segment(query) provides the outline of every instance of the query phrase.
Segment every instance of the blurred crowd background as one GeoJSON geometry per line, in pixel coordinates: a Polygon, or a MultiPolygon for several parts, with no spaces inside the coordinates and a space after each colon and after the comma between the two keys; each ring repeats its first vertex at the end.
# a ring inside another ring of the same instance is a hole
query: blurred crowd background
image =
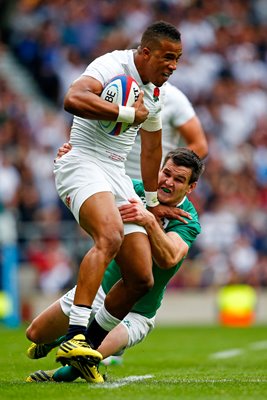
{"type": "MultiPolygon", "coordinates": [[[[192,103],[207,135],[209,146],[209,154],[206,160],[206,170],[192,199],[199,213],[202,231],[182,269],[169,285],[173,288],[203,288],[216,287],[235,282],[248,283],[256,287],[267,287],[267,6],[265,0],[137,0],[129,2],[122,0],[18,0],[0,1],[0,216],[14,218],[19,246],[19,263],[24,272],[34,271],[34,287],[46,293],[53,293],[71,286],[75,281],[79,262],[90,245],[90,239],[82,231],[64,205],[60,202],[54,186],[53,163],[58,147],[68,139],[71,116],[63,111],[63,96],[72,81],[79,76],[95,57],[115,49],[123,49],[140,40],[141,33],[151,22],[162,19],[175,25],[182,34],[183,54],[176,71],[170,80],[186,94],[192,103]]],[[[2,222],[0,238],[8,234],[11,225],[2,222]]]]}

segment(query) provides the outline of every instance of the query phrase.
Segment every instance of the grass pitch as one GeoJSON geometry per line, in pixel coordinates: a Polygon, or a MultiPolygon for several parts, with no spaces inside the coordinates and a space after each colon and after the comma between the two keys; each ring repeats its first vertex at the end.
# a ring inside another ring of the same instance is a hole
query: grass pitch
{"type": "MultiPolygon", "coordinates": [[[[50,353],[47,358],[39,360],[31,360],[26,357],[25,352],[29,344],[24,335],[24,327],[17,330],[9,330],[0,325],[1,348],[0,381],[0,400],[16,399],[21,400],[28,399],[45,400],[106,399],[111,397],[115,400],[146,400],[193,399],[254,400],[267,399],[267,326],[258,326],[242,329],[225,328],[216,326],[195,326],[157,327],[150,335],[145,342],[128,351],[125,355],[123,365],[108,367],[108,381],[102,385],[91,385],[80,379],[72,383],[25,383],[25,378],[32,372],[38,369],[54,369],[59,365],[54,362],[55,352],[50,353]]],[[[105,367],[101,367],[101,373],[106,372],[105,367]]]]}

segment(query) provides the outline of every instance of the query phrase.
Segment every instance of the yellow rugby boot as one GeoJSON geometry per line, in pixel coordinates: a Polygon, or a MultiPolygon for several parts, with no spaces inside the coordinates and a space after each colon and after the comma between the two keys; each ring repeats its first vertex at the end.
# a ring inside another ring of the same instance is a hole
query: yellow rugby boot
{"type": "Polygon", "coordinates": [[[32,343],[27,350],[27,356],[31,359],[37,359],[42,358],[47,356],[47,355],[52,349],[51,347],[46,345],[47,344],[38,344],[32,343]]]}
{"type": "Polygon", "coordinates": [[[104,383],[104,379],[102,375],[100,373],[98,369],[98,364],[92,364],[89,362],[83,359],[79,360],[77,359],[73,360],[73,358],[70,362],[71,366],[75,367],[79,371],[81,375],[87,382],[92,383],[104,383]]]}
{"type": "Polygon", "coordinates": [[[85,361],[89,363],[97,366],[102,359],[102,355],[96,350],[92,349],[85,339],[85,335],[79,334],[69,340],[62,343],[59,348],[56,355],[56,362],[60,362],[64,365],[66,364],[73,365],[71,361],[80,361],[78,362],[85,361]]]}
{"type": "Polygon", "coordinates": [[[32,343],[27,350],[27,356],[31,359],[38,359],[46,357],[49,352],[56,347],[57,347],[65,340],[65,336],[61,336],[52,342],[51,343],[41,344],[32,343]]]}
{"type": "Polygon", "coordinates": [[[26,382],[32,383],[33,382],[43,382],[54,381],[53,378],[53,376],[56,370],[50,370],[46,371],[42,370],[38,370],[29,375],[26,379],[26,382]]]}

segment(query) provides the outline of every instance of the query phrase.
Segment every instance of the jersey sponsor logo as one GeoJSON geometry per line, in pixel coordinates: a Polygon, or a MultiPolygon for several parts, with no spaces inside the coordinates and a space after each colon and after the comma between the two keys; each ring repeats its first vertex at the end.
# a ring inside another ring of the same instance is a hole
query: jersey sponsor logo
{"type": "Polygon", "coordinates": [[[106,151],[107,155],[108,153],[108,158],[109,158],[114,161],[118,161],[122,162],[120,161],[124,162],[126,160],[125,157],[118,154],[112,152],[106,151]]]}

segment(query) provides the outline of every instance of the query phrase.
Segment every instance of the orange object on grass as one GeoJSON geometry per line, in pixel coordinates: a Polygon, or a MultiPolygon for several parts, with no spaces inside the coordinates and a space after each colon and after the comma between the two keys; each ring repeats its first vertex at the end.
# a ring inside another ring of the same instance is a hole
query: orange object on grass
{"type": "Polygon", "coordinates": [[[219,312],[219,321],[222,325],[236,327],[246,327],[252,325],[255,321],[256,317],[255,313],[255,309],[257,300],[256,292],[254,288],[248,285],[244,284],[237,284],[233,285],[228,285],[220,289],[218,294],[217,301],[219,312]]]}

